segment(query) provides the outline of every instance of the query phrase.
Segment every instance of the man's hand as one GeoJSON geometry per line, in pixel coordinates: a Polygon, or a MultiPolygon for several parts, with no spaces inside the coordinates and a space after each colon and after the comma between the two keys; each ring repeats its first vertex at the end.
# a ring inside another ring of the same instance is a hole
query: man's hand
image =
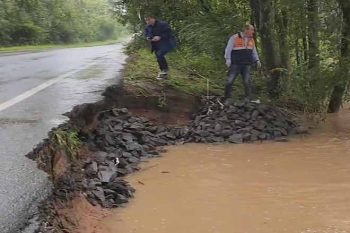
{"type": "Polygon", "coordinates": [[[154,36],[152,40],[153,42],[157,42],[161,40],[161,37],[159,36],[154,36]]]}
{"type": "Polygon", "coordinates": [[[231,60],[230,59],[226,59],[226,66],[229,67],[231,66],[231,60]]]}
{"type": "Polygon", "coordinates": [[[260,61],[258,60],[256,63],[257,69],[261,69],[262,65],[260,61]]]}

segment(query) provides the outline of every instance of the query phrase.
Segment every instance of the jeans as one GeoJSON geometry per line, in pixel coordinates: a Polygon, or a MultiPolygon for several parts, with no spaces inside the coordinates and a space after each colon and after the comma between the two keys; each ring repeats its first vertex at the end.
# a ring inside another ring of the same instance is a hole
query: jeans
{"type": "Polygon", "coordinates": [[[250,65],[246,65],[232,64],[229,71],[228,78],[225,89],[225,99],[226,99],[231,97],[232,89],[234,82],[238,75],[241,74],[244,86],[245,92],[245,96],[248,98],[252,97],[251,96],[251,86],[250,65]]]}
{"type": "Polygon", "coordinates": [[[166,60],[165,55],[168,53],[161,50],[157,50],[156,52],[155,50],[155,53],[159,67],[161,71],[166,71],[167,73],[168,69],[168,64],[166,60]]]}

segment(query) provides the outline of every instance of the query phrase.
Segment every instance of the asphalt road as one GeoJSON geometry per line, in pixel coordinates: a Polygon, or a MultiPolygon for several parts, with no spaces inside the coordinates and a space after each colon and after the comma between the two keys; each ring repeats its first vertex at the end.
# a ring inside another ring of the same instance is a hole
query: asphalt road
{"type": "MultiPolygon", "coordinates": [[[[23,156],[45,137],[50,129],[66,120],[61,114],[70,110],[74,105],[89,102],[93,102],[101,98],[101,93],[107,85],[118,83],[119,73],[126,58],[122,52],[123,44],[114,45],[82,48],[51,50],[46,52],[0,55],[0,196],[0,233],[18,233],[23,226],[35,213],[37,203],[45,197],[50,189],[50,183],[45,173],[37,169],[35,163],[23,156]]],[[[29,232],[28,228],[22,232],[29,232]]]]}

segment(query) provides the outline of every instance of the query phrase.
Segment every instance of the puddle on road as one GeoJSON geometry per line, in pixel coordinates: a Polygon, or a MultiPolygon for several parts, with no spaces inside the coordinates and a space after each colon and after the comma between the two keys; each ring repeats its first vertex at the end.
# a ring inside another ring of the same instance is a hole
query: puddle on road
{"type": "Polygon", "coordinates": [[[135,199],[124,209],[118,209],[95,228],[95,233],[109,232],[120,233],[283,233],[350,233],[350,111],[347,111],[339,117],[333,116],[323,130],[303,139],[294,139],[288,143],[272,143],[237,145],[188,145],[169,148],[169,152],[161,159],[153,160],[145,165],[143,171],[133,175],[128,179],[137,190],[135,199]]]}

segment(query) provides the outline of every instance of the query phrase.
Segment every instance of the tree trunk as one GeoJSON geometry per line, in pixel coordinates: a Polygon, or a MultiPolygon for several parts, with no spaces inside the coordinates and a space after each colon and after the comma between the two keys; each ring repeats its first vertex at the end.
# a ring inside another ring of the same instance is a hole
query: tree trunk
{"type": "Polygon", "coordinates": [[[342,33],[341,46],[341,51],[339,67],[340,72],[337,74],[341,77],[336,77],[340,80],[334,88],[331,96],[328,108],[328,112],[333,113],[338,112],[342,104],[346,88],[349,82],[350,70],[349,66],[350,58],[350,4],[349,0],[338,0],[340,6],[342,11],[343,23],[342,33]]]}
{"type": "Polygon", "coordinates": [[[282,74],[280,70],[275,68],[281,68],[280,52],[277,40],[277,36],[274,28],[275,20],[274,22],[273,0],[251,0],[250,3],[255,17],[255,21],[258,27],[259,34],[261,39],[261,43],[262,49],[264,56],[264,62],[267,68],[270,72],[270,79],[268,85],[269,94],[271,98],[278,98],[280,94],[280,81],[282,74]]]}
{"type": "Polygon", "coordinates": [[[309,0],[307,1],[308,31],[308,48],[309,48],[308,52],[309,52],[308,56],[309,60],[308,64],[309,70],[312,70],[316,75],[319,71],[320,62],[319,51],[319,38],[318,33],[320,28],[319,23],[319,7],[318,0],[309,0]]]}
{"type": "Polygon", "coordinates": [[[289,70],[289,54],[288,35],[288,18],[287,9],[281,9],[281,12],[277,12],[277,19],[279,30],[279,43],[280,51],[281,63],[282,67],[288,70],[289,70]]]}
{"type": "Polygon", "coordinates": [[[299,67],[301,63],[300,52],[299,44],[299,40],[297,37],[295,40],[295,55],[296,59],[297,67],[299,67]]]}

